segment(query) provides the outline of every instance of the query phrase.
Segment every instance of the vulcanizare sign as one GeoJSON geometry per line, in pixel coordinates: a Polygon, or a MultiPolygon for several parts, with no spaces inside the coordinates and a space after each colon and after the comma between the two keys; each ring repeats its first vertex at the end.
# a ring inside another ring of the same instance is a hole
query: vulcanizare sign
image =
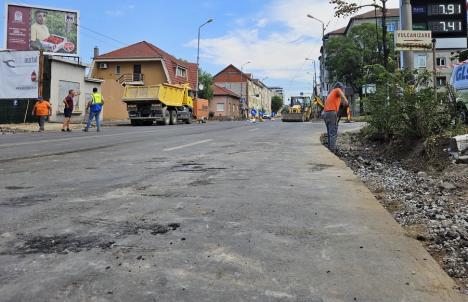
{"type": "Polygon", "coordinates": [[[432,31],[421,31],[399,30],[395,31],[395,51],[416,51],[418,50],[425,51],[432,49],[432,31]]]}

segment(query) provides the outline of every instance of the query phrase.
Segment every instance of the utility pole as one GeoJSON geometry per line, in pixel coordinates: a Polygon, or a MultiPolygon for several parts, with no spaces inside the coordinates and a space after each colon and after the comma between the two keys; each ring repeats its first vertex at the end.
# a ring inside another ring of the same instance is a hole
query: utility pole
{"type": "MultiPolygon", "coordinates": [[[[412,30],[412,12],[410,0],[401,0],[400,8],[401,24],[401,29],[404,30],[412,30]]],[[[412,51],[403,51],[402,54],[402,58],[401,67],[406,68],[413,69],[414,64],[413,63],[413,55],[412,51]]]]}
{"type": "Polygon", "coordinates": [[[197,70],[196,81],[195,94],[195,98],[198,98],[199,90],[199,73],[200,71],[199,66],[200,48],[200,43],[201,31],[202,27],[214,21],[212,20],[214,19],[210,19],[206,21],[206,22],[199,26],[198,31],[198,36],[197,55],[197,70]]]}
{"type": "Polygon", "coordinates": [[[433,67],[433,82],[434,94],[436,102],[437,102],[437,79],[436,60],[436,39],[432,39],[432,43],[433,67]]]}
{"type": "Polygon", "coordinates": [[[247,102],[248,94],[248,86],[246,81],[247,91],[246,96],[247,94],[247,96],[245,100],[243,98],[243,89],[244,91],[243,84],[243,70],[244,66],[251,63],[250,61],[247,62],[241,65],[240,74],[240,92],[241,102],[243,103],[243,107],[247,109],[247,116],[246,116],[248,119],[248,106],[247,102]]]}
{"type": "Polygon", "coordinates": [[[316,64],[315,60],[313,61],[314,67],[314,85],[313,89],[314,87],[313,93],[314,91],[314,97],[317,97],[317,91],[316,76],[317,78],[316,69],[316,64]]]}
{"type": "Polygon", "coordinates": [[[315,20],[321,23],[322,27],[322,54],[320,62],[320,80],[321,92],[322,92],[326,91],[325,86],[325,67],[324,63],[325,57],[325,32],[328,27],[330,23],[330,20],[326,25],[325,22],[315,17],[308,13],[307,17],[315,20]]]}
{"type": "Polygon", "coordinates": [[[389,53],[387,43],[387,31],[386,18],[387,14],[386,3],[388,0],[382,0],[382,23],[383,43],[383,50],[384,60],[383,64],[386,69],[387,69],[388,65],[388,59],[389,53]]]}

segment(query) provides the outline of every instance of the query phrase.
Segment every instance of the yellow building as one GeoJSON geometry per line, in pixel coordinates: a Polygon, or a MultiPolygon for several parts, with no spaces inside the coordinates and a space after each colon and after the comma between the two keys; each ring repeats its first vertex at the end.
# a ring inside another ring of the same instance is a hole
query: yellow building
{"type": "Polygon", "coordinates": [[[178,59],[148,42],[144,41],[101,55],[95,56],[92,66],[91,77],[104,80],[101,86],[102,93],[105,100],[104,120],[126,120],[128,116],[125,103],[121,102],[125,85],[155,85],[164,83],[175,84],[180,84],[189,83],[191,88],[194,89],[196,85],[197,64],[178,59]]]}

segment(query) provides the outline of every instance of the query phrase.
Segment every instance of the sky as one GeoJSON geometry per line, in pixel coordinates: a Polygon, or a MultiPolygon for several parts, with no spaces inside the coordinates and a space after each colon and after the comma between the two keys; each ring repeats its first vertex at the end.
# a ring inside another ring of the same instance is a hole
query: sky
{"type": "MultiPolygon", "coordinates": [[[[244,65],[243,69],[270,86],[284,87],[286,95],[296,95],[301,92],[308,93],[312,91],[314,70],[313,61],[306,61],[305,57],[316,61],[318,79],[322,27],[319,22],[305,16],[310,14],[329,24],[326,32],[332,31],[346,25],[348,20],[334,17],[333,6],[326,0],[142,0],[123,0],[119,1],[103,0],[58,1],[54,0],[29,0],[25,1],[4,1],[4,4],[13,2],[21,4],[78,10],[80,14],[80,24],[79,51],[83,61],[90,63],[94,47],[98,45],[101,54],[144,40],[150,42],[178,58],[196,63],[198,27],[210,18],[215,20],[201,29],[200,68],[214,75],[230,64],[240,67],[244,65]]],[[[1,10],[3,29],[0,33],[0,40],[4,41],[5,5],[2,5],[1,10]]],[[[399,8],[399,0],[388,0],[388,8],[399,8]]],[[[354,0],[359,4],[369,4],[372,0],[354,0]]]]}

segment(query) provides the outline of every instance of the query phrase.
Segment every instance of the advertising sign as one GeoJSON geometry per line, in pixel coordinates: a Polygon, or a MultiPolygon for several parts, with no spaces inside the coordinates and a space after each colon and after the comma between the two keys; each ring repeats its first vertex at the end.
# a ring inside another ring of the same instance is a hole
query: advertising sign
{"type": "Polygon", "coordinates": [[[417,31],[401,30],[397,30],[395,34],[395,51],[412,51],[416,50],[427,51],[432,49],[432,31],[417,31]]]}
{"type": "Polygon", "coordinates": [[[78,25],[79,13],[75,11],[54,9],[21,5],[17,4],[7,4],[6,7],[7,14],[5,30],[5,47],[10,50],[26,51],[29,50],[43,50],[47,54],[58,54],[62,56],[78,56],[78,25]]]}
{"type": "Polygon", "coordinates": [[[468,88],[468,64],[467,62],[463,62],[463,63],[456,66],[453,70],[451,79],[451,83],[453,87],[457,90],[467,90],[468,88]]]}
{"type": "Polygon", "coordinates": [[[4,52],[0,52],[0,83],[2,83],[2,87],[0,90],[0,99],[17,99],[36,98],[38,97],[39,65],[39,51],[28,51],[10,52],[6,51],[4,52]]]}

